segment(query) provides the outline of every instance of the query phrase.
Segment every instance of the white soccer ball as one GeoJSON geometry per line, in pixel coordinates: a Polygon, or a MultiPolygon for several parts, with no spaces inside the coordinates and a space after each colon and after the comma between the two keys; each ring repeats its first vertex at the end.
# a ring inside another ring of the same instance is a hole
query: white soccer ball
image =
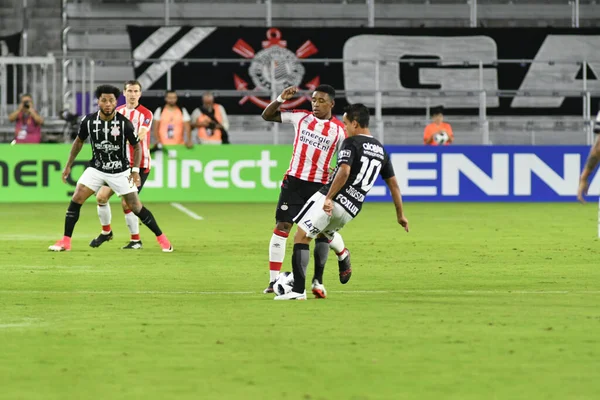
{"type": "Polygon", "coordinates": [[[288,293],[292,290],[294,281],[293,272],[283,272],[278,275],[278,277],[273,287],[274,291],[276,295],[283,295],[288,293]]]}
{"type": "Polygon", "coordinates": [[[442,131],[434,135],[434,140],[438,145],[442,145],[448,142],[449,140],[449,135],[444,131],[442,131]]]}

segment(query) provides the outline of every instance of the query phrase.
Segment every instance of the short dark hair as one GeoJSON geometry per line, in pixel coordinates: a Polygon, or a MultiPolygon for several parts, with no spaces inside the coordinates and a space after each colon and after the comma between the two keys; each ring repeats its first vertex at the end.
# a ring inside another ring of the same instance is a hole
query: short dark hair
{"type": "Polygon", "coordinates": [[[356,120],[358,124],[361,128],[368,128],[369,124],[370,115],[369,110],[364,104],[357,103],[355,104],[350,104],[345,107],[344,111],[347,115],[347,119],[351,122],[356,120]]]}
{"type": "Polygon", "coordinates": [[[171,90],[166,90],[165,93],[165,98],[168,94],[172,93],[177,95],[177,94],[176,90],[175,90],[169,89],[171,90]]]}
{"type": "Polygon", "coordinates": [[[431,116],[434,116],[439,114],[443,114],[444,110],[444,107],[440,105],[441,106],[436,106],[431,108],[430,110],[431,116]]]}
{"type": "Polygon", "coordinates": [[[335,90],[332,86],[324,84],[318,86],[313,90],[315,91],[322,92],[328,94],[331,100],[334,100],[335,98],[335,90]]]}
{"type": "Polygon", "coordinates": [[[139,86],[141,92],[142,88],[142,86],[140,82],[136,80],[129,80],[125,82],[123,87],[125,91],[128,85],[135,85],[139,86]]]}
{"type": "Polygon", "coordinates": [[[95,93],[96,98],[98,99],[100,98],[102,94],[113,94],[117,100],[120,97],[121,93],[120,89],[112,85],[101,85],[96,88],[95,93]]]}

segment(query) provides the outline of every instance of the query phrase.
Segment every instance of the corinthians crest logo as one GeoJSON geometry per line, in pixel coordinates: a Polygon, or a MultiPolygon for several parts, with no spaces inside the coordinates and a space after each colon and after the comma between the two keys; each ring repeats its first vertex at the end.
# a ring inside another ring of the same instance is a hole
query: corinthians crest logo
{"type": "MultiPolygon", "coordinates": [[[[248,72],[256,90],[271,91],[274,87],[276,92],[280,92],[288,86],[301,86],[305,75],[305,68],[298,60],[312,56],[319,51],[309,39],[294,52],[287,48],[287,41],[281,39],[281,33],[279,29],[269,28],[266,34],[267,40],[262,42],[263,49],[257,52],[243,39],[239,39],[231,49],[236,53],[247,59],[252,59],[248,72]],[[274,62],[274,72],[271,70],[274,62]]],[[[242,105],[249,100],[257,106],[264,109],[270,103],[270,99],[265,99],[254,96],[244,96],[238,104],[242,105]]],[[[310,96],[304,96],[284,103],[281,108],[288,109],[297,107],[305,101],[310,101],[310,96]]],[[[248,90],[248,83],[239,76],[234,73],[234,83],[237,91],[248,90]]],[[[320,78],[317,76],[305,83],[304,87],[313,91],[320,83],[320,78]]]]}

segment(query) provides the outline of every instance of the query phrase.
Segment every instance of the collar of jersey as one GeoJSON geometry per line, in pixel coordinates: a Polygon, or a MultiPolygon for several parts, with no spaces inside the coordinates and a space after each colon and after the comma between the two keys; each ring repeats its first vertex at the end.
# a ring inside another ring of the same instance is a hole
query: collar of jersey
{"type": "Polygon", "coordinates": [[[317,121],[324,122],[329,122],[334,118],[333,114],[332,117],[329,119],[321,119],[315,116],[313,112],[312,115],[317,121]]]}

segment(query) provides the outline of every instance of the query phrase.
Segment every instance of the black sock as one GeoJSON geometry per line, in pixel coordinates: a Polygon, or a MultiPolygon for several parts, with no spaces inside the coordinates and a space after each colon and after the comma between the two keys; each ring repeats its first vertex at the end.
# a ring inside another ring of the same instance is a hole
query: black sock
{"type": "Polygon", "coordinates": [[[308,244],[294,244],[292,259],[292,265],[294,278],[293,291],[297,293],[303,293],[305,290],[306,276],[306,272],[309,260],[310,255],[309,246],[308,244]]]}
{"type": "Polygon", "coordinates": [[[142,209],[136,214],[139,218],[141,222],[149,228],[157,237],[163,234],[159,227],[151,212],[146,208],[142,206],[142,209]]]}
{"type": "Polygon", "coordinates": [[[315,242],[314,255],[315,260],[314,269],[314,275],[313,280],[316,279],[321,285],[323,282],[323,275],[325,266],[327,261],[330,248],[329,247],[329,240],[326,238],[317,238],[315,242]]]}
{"type": "Polygon", "coordinates": [[[73,233],[76,224],[79,218],[80,212],[82,205],[71,201],[69,205],[68,209],[66,213],[64,231],[64,236],[71,237],[73,233]]]}

